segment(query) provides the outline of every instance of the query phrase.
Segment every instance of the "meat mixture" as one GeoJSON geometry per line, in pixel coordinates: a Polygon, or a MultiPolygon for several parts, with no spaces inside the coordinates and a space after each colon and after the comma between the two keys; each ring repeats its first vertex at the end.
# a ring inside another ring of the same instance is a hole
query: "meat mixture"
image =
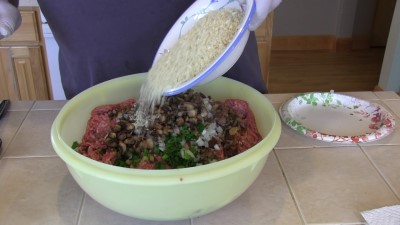
{"type": "Polygon", "coordinates": [[[162,104],[157,105],[147,127],[140,129],[134,127],[134,114],[137,106],[133,98],[120,103],[96,107],[92,112],[84,135],[80,143],[75,142],[73,148],[80,153],[92,159],[109,164],[124,167],[146,169],[167,169],[191,167],[207,164],[234,156],[252,147],[262,139],[257,129],[254,116],[246,101],[235,99],[217,101],[201,93],[190,90],[181,94],[164,98],[162,104]]]}

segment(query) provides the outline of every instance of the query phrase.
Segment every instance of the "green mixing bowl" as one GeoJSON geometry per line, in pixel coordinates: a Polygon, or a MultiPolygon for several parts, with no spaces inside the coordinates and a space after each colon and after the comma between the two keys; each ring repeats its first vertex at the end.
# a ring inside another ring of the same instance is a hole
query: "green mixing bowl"
{"type": "Polygon", "coordinates": [[[215,99],[221,99],[234,98],[246,100],[253,111],[259,131],[263,137],[262,141],[250,149],[234,157],[210,164],[191,168],[164,170],[147,170],[123,168],[105,164],[86,157],[76,152],[70,147],[74,141],[80,141],[84,133],[92,109],[97,106],[105,104],[117,103],[132,97],[138,98],[140,87],[145,79],[145,74],[137,74],[114,79],[100,84],[88,89],[67,102],[54,121],[51,130],[51,139],[54,150],[66,164],[73,177],[83,190],[94,199],[111,210],[133,217],[151,220],[180,220],[207,214],[220,208],[231,202],[241,195],[255,180],[264,166],[268,156],[279,139],[281,131],[281,123],[278,114],[267,98],[252,88],[242,83],[223,77],[218,78],[211,82],[195,88],[215,99]]]}

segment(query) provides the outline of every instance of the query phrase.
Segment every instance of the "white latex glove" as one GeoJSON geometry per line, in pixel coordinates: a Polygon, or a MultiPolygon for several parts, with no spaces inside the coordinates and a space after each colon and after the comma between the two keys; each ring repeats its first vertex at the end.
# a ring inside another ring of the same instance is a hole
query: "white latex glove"
{"type": "Polygon", "coordinates": [[[267,17],[269,13],[275,9],[281,2],[281,0],[254,0],[254,1],[256,5],[256,11],[251,21],[249,26],[249,30],[253,31],[257,29],[267,17]]]}
{"type": "Polygon", "coordinates": [[[8,0],[0,0],[0,39],[2,39],[11,35],[15,32],[20,25],[21,23],[21,16],[19,11],[15,6],[8,2],[8,0]]]}

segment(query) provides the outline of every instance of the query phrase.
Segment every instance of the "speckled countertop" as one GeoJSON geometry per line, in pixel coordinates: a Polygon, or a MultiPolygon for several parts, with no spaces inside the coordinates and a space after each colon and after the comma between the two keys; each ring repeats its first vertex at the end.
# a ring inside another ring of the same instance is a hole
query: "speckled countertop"
{"type": "MultiPolygon", "coordinates": [[[[264,169],[253,185],[235,201],[223,208],[208,215],[181,221],[169,222],[146,221],[124,216],[107,209],[86,195],[72,178],[63,162],[53,151],[50,141],[50,128],[53,120],[66,101],[13,101],[7,114],[0,121],[0,136],[3,140],[3,151],[0,156],[0,224],[5,225],[25,224],[56,225],[136,224],[149,225],[159,224],[198,225],[228,224],[233,225],[251,224],[260,225],[292,225],[311,224],[316,225],[349,224],[356,225],[365,224],[360,212],[386,206],[400,204],[400,129],[398,124],[393,133],[384,139],[366,144],[333,144],[314,140],[300,135],[284,125],[280,139],[270,156],[264,169]]],[[[352,92],[347,94],[378,103],[391,111],[398,122],[400,115],[400,98],[394,92],[352,92]]],[[[272,94],[266,96],[278,110],[280,104],[294,94],[272,94]]]]}

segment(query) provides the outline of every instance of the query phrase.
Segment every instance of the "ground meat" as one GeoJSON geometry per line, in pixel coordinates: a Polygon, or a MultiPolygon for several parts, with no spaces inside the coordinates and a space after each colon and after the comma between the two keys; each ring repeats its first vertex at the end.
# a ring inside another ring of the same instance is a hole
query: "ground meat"
{"type": "Polygon", "coordinates": [[[235,111],[239,114],[246,129],[242,129],[238,132],[230,139],[225,143],[224,147],[227,157],[231,157],[244,151],[250,148],[259,142],[262,138],[257,129],[255,119],[253,114],[247,102],[245,101],[234,99],[229,99],[224,101],[224,104],[235,111]]]}
{"type": "Polygon", "coordinates": [[[92,159],[109,164],[118,166],[145,169],[165,169],[190,167],[207,164],[234,156],[250,148],[259,142],[262,138],[257,129],[254,116],[246,101],[235,99],[231,99],[223,101],[216,101],[201,93],[190,90],[184,93],[174,96],[165,97],[162,104],[156,106],[147,127],[135,127],[135,114],[137,107],[135,100],[131,99],[115,104],[96,107],[92,112],[84,135],[76,150],[82,154],[92,159]]]}
{"type": "Polygon", "coordinates": [[[86,156],[95,160],[103,162],[109,164],[113,164],[116,158],[116,152],[111,149],[109,149],[105,142],[105,137],[109,134],[111,127],[114,127],[116,123],[116,120],[110,117],[109,113],[113,111],[118,111],[126,109],[131,107],[134,103],[134,99],[130,99],[125,101],[118,104],[107,105],[103,106],[99,106],[92,110],[90,118],[88,121],[86,130],[79,147],[80,153],[86,156]]]}

